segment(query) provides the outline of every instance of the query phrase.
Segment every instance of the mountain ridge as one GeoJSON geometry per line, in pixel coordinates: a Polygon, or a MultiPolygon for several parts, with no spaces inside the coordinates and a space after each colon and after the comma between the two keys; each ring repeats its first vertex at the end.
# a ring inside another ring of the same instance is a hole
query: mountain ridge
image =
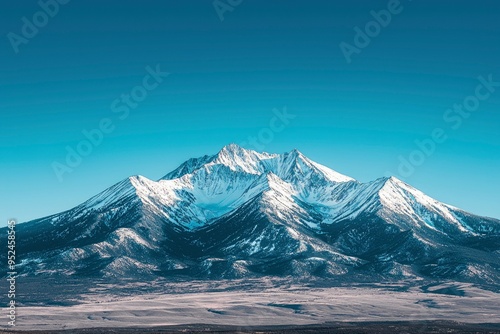
{"type": "Polygon", "coordinates": [[[384,177],[364,184],[310,160],[298,150],[282,154],[259,153],[231,144],[223,148],[216,154],[189,159],[157,181],[139,175],[126,178],[74,208],[67,211],[18,225],[21,259],[18,270],[24,275],[67,275],[132,277],[145,275],[209,279],[274,275],[344,277],[433,278],[446,278],[490,284],[500,279],[500,220],[477,216],[438,201],[394,177],[384,177]]]}

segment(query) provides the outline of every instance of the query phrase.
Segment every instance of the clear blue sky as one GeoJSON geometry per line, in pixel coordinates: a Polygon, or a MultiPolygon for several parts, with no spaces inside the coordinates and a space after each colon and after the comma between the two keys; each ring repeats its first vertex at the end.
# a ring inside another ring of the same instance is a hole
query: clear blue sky
{"type": "Polygon", "coordinates": [[[11,217],[24,221],[69,209],[129,175],[140,174],[153,179],[159,178],[190,157],[216,153],[225,144],[243,142],[263,131],[274,117],[273,108],[283,109],[297,116],[265,146],[265,151],[278,153],[297,148],[310,158],[361,181],[368,181],[392,173],[437,199],[478,214],[500,218],[500,177],[500,86],[456,129],[442,118],[446,110],[474,94],[480,75],[500,81],[500,1],[401,1],[401,13],[392,15],[392,21],[347,63],[339,45],[342,41],[354,45],[355,26],[363,27],[373,19],[369,11],[386,9],[388,1],[278,1],[245,0],[220,20],[211,0],[156,1],[72,1],[59,7],[59,12],[15,53],[8,37],[10,31],[21,36],[24,16],[31,21],[40,8],[37,1],[5,2],[0,15],[0,180],[1,226],[11,217]],[[110,118],[115,127],[80,165],[59,181],[51,166],[54,161],[64,163],[67,146],[76,147],[84,138],[81,130],[97,128],[102,118],[110,118]],[[148,66],[157,66],[171,74],[122,120],[109,108],[113,101],[143,82],[148,66]],[[407,157],[417,148],[414,141],[427,139],[435,128],[442,128],[448,137],[409,177],[398,176],[399,156],[407,157]]]}

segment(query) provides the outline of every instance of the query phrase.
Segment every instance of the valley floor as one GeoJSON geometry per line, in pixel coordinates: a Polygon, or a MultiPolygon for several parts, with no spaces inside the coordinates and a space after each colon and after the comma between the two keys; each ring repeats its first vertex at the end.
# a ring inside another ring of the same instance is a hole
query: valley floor
{"type": "MultiPolygon", "coordinates": [[[[159,281],[148,283],[131,282],[124,284],[95,282],[91,285],[84,285],[80,282],[44,282],[24,281],[20,278],[19,283],[19,304],[15,330],[30,331],[36,330],[40,333],[55,333],[59,330],[69,330],[73,333],[176,333],[234,333],[238,332],[281,333],[454,333],[500,333],[500,294],[463,283],[421,284],[363,284],[331,286],[318,284],[312,285],[267,280],[170,283],[159,281]]],[[[5,319],[0,326],[0,334],[10,329],[5,319]]]]}
{"type": "MultiPolygon", "coordinates": [[[[123,328],[117,329],[103,328],[83,329],[61,330],[22,331],[21,333],[32,334],[65,334],[69,333],[80,334],[105,334],[110,333],[137,334],[142,333],[146,334],[150,333],[159,334],[173,334],[177,333],[192,334],[198,333],[207,334],[227,334],[236,333],[259,334],[374,334],[426,333],[438,334],[440,333],[455,334],[496,334],[500,333],[500,325],[496,324],[468,324],[445,321],[430,321],[426,322],[384,322],[362,323],[331,323],[319,325],[262,327],[244,328],[232,326],[202,325],[192,325],[144,328],[123,328]]],[[[11,334],[20,333],[20,331],[4,331],[0,330],[0,334],[11,334]]]]}

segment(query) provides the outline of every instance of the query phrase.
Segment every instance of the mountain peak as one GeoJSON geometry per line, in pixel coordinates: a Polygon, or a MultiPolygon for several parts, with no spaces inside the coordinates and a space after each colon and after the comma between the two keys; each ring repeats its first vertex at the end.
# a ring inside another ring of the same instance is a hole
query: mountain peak
{"type": "Polygon", "coordinates": [[[289,155],[298,157],[300,156],[304,157],[304,155],[297,149],[295,148],[288,153],[289,155]]]}
{"type": "Polygon", "coordinates": [[[232,143],[225,146],[218,152],[216,156],[219,158],[230,158],[239,157],[243,158],[252,153],[254,151],[248,150],[236,144],[232,143]]]}
{"type": "Polygon", "coordinates": [[[244,148],[234,143],[230,143],[230,144],[224,146],[221,150],[221,151],[232,152],[236,152],[247,151],[244,148]]]}
{"type": "Polygon", "coordinates": [[[219,164],[224,165],[233,171],[238,171],[253,174],[260,174],[266,172],[266,167],[264,161],[278,157],[280,156],[278,154],[260,153],[252,150],[248,150],[236,144],[229,144],[222,148],[215,157],[211,164],[219,164]]]}
{"type": "Polygon", "coordinates": [[[394,176],[391,176],[386,178],[387,181],[385,182],[388,182],[399,185],[406,185],[406,183],[394,176]]]}

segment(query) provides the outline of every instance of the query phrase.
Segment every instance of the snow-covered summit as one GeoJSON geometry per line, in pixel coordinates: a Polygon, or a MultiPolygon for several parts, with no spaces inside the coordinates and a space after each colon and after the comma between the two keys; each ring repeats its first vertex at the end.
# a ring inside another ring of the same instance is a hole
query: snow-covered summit
{"type": "MultiPolygon", "coordinates": [[[[394,177],[384,177],[368,183],[361,183],[309,159],[299,151],[295,149],[283,154],[261,153],[241,147],[235,144],[225,146],[216,154],[189,159],[157,182],[142,176],[135,176],[127,179],[108,189],[83,204],[87,208],[97,210],[128,198],[132,201],[131,194],[135,194],[135,200],[181,227],[190,229],[200,227],[232,211],[258,195],[278,189],[281,195],[276,197],[275,207],[283,209],[282,203],[278,203],[280,197],[294,202],[290,210],[305,207],[313,208],[322,215],[321,223],[328,224],[355,219],[367,213],[377,214],[394,223],[404,220],[423,229],[430,229],[442,232],[456,230],[465,233],[477,233],[475,229],[468,225],[461,210],[433,199],[402,181],[394,177]]],[[[272,200],[267,204],[272,206],[272,200]]]]}
{"type": "Polygon", "coordinates": [[[334,182],[347,182],[355,180],[318,163],[314,162],[309,159],[296,149],[284,154],[272,154],[264,152],[260,153],[253,150],[246,149],[235,144],[230,144],[225,146],[215,155],[210,156],[208,155],[198,158],[192,158],[183,163],[173,171],[161,179],[174,179],[192,173],[201,168],[210,168],[211,166],[222,165],[227,167],[232,171],[259,175],[264,173],[271,172],[283,178],[287,178],[292,174],[300,174],[305,177],[312,173],[320,174],[328,180],[334,182]]]}

